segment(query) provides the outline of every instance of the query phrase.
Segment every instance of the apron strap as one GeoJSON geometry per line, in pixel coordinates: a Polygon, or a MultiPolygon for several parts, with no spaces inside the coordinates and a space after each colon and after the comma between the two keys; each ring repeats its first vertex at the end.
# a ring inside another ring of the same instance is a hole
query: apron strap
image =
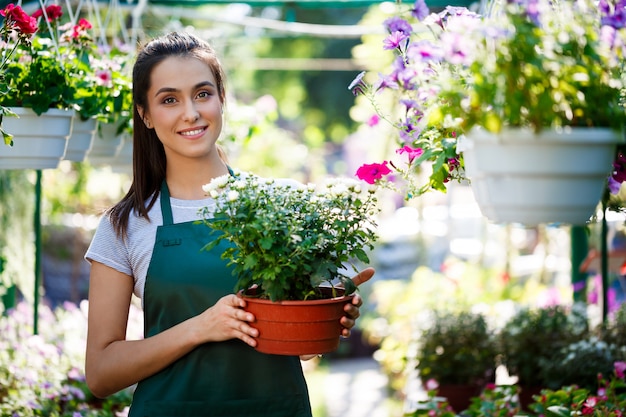
{"type": "Polygon", "coordinates": [[[163,225],[173,225],[173,218],[170,201],[170,194],[165,180],[163,180],[161,187],[160,203],[163,219],[163,225]]]}
{"type": "MultiPolygon", "coordinates": [[[[163,180],[161,187],[160,203],[163,219],[163,225],[173,225],[173,218],[170,201],[170,194],[165,180],[163,180]]],[[[227,168],[231,176],[235,175],[231,167],[227,165],[227,168]]]]}

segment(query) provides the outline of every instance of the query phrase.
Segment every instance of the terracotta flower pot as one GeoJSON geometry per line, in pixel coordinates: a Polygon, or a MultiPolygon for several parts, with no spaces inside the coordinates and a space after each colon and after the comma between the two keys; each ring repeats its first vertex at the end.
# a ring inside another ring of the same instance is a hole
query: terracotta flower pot
{"type": "Polygon", "coordinates": [[[448,403],[457,414],[469,408],[472,398],[480,395],[481,389],[479,386],[466,384],[442,384],[437,391],[438,395],[445,398],[448,403]]]}
{"type": "Polygon", "coordinates": [[[240,294],[247,302],[246,310],[253,314],[257,320],[251,325],[259,331],[256,350],[263,353],[283,355],[292,355],[319,354],[331,352],[337,349],[342,328],[340,320],[344,314],[344,305],[352,301],[353,295],[343,296],[343,290],[339,289],[341,296],[333,298],[330,289],[323,288],[329,298],[320,300],[298,301],[287,301],[273,302],[269,300],[251,297],[240,294]]]}

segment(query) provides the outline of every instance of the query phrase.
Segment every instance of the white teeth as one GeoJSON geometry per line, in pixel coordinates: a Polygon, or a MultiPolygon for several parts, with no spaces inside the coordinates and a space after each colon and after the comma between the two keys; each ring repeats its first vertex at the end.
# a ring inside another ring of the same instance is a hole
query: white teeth
{"type": "Polygon", "coordinates": [[[190,131],[182,132],[180,133],[183,135],[191,136],[199,134],[203,132],[203,129],[199,129],[190,131]]]}

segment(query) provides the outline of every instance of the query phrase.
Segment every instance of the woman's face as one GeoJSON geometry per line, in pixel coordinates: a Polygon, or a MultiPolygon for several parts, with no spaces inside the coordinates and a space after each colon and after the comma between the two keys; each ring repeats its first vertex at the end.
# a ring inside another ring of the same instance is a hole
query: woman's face
{"type": "Polygon", "coordinates": [[[181,159],[196,158],[203,158],[216,151],[215,145],[222,128],[222,107],[215,78],[209,66],[198,59],[190,57],[179,57],[173,56],[166,59],[154,67],[151,76],[150,88],[147,93],[147,107],[143,117],[149,127],[154,128],[159,140],[163,143],[168,163],[181,159]]]}

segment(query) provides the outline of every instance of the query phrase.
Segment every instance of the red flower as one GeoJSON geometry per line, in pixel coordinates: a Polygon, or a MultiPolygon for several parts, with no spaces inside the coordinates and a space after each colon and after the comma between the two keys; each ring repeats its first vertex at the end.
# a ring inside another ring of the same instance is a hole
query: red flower
{"type": "Polygon", "coordinates": [[[35,18],[28,15],[20,6],[16,6],[13,4],[9,4],[4,10],[0,11],[0,14],[6,18],[5,26],[18,31],[24,34],[29,35],[35,33],[37,30],[37,23],[35,18]]]}
{"type": "Polygon", "coordinates": [[[363,180],[369,184],[373,184],[384,176],[389,174],[393,171],[387,166],[388,162],[389,161],[385,161],[381,164],[377,163],[371,164],[365,164],[358,168],[356,175],[359,179],[363,180]]]}
{"type": "MultiPolygon", "coordinates": [[[[57,5],[50,5],[45,7],[45,14],[49,22],[51,22],[61,17],[63,13],[61,6],[57,5]]],[[[38,18],[44,15],[43,9],[39,9],[33,13],[31,17],[38,18]]]]}

